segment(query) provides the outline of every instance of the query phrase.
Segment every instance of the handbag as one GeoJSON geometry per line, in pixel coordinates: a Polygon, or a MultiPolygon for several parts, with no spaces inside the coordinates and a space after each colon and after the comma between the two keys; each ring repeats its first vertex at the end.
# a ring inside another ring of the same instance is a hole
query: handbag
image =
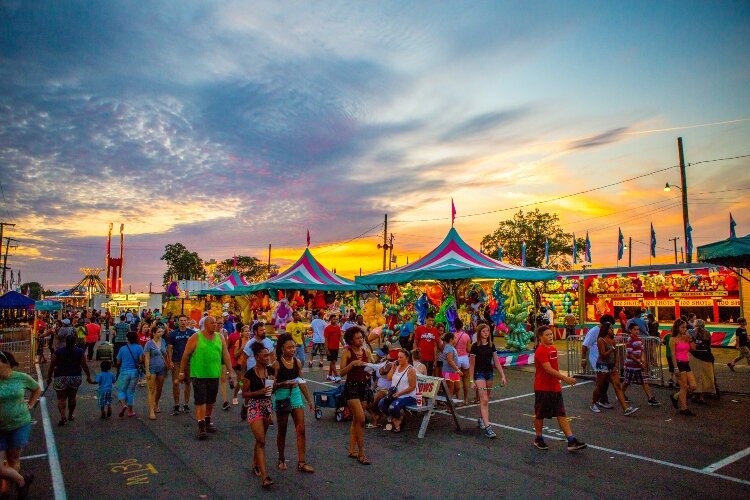
{"type": "Polygon", "coordinates": [[[289,413],[292,409],[291,404],[291,400],[290,396],[285,398],[277,398],[275,402],[276,406],[276,413],[289,413]]]}
{"type": "Polygon", "coordinates": [[[130,355],[133,360],[135,365],[138,372],[139,377],[141,377],[145,376],[145,370],[142,364],[138,362],[132,353],[132,352],[130,348],[130,344],[126,344],[126,346],[130,355]]]}
{"type": "Polygon", "coordinates": [[[388,389],[388,393],[384,398],[386,407],[390,405],[395,399],[395,395],[398,389],[398,386],[406,373],[407,373],[409,368],[407,368],[402,374],[398,381],[388,389]]]}

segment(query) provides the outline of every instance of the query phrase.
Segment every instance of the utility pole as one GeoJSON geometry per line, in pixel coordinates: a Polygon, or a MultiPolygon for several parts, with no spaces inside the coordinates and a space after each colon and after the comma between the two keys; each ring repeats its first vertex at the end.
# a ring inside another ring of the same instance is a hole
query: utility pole
{"type": "Polygon", "coordinates": [[[672,241],[674,244],[674,250],[675,260],[675,264],[678,264],[677,242],[680,238],[678,237],[674,237],[676,238],[670,238],[669,241],[672,241]]]}
{"type": "Polygon", "coordinates": [[[629,237],[628,250],[629,255],[628,260],[629,262],[628,267],[632,267],[632,237],[629,237]]]}
{"type": "Polygon", "coordinates": [[[685,263],[684,250],[684,248],[682,247],[680,248],[681,260],[684,264],[685,263]]]}
{"type": "MultiPolygon", "coordinates": [[[[5,289],[6,287],[6,278],[7,262],[9,247],[11,241],[18,242],[19,240],[10,237],[6,237],[5,240],[6,242],[4,255],[3,259],[2,284],[2,288],[5,289]]],[[[0,240],[0,245],[2,244],[2,240],[0,240]]],[[[17,248],[17,245],[14,245],[14,248],[17,248]]]]}
{"type": "Polygon", "coordinates": [[[384,244],[377,244],[379,249],[383,248],[383,255],[382,270],[385,271],[386,269],[386,264],[387,256],[389,248],[388,241],[388,233],[387,218],[387,214],[385,214],[384,219],[383,243],[384,244]]]}
{"type": "MultiPolygon", "coordinates": [[[[684,236],[685,238],[685,244],[687,244],[688,240],[687,228],[689,224],[688,203],[688,190],[686,178],[686,168],[684,158],[682,138],[678,137],[677,141],[678,147],[679,164],[681,180],[681,186],[683,221],[684,236]]],[[[687,254],[686,263],[692,263],[692,252],[687,254]]]]}
{"type": "Polygon", "coordinates": [[[270,277],[271,269],[271,251],[272,247],[270,243],[269,242],[268,251],[268,271],[270,277]]]}
{"type": "Polygon", "coordinates": [[[391,232],[390,237],[389,247],[388,264],[388,270],[392,269],[392,262],[393,244],[394,236],[391,232]]]}
{"type": "MultiPolygon", "coordinates": [[[[0,222],[0,251],[2,246],[4,227],[6,226],[13,227],[16,225],[11,223],[5,222],[0,222]]],[[[1,281],[3,291],[5,291],[6,275],[6,270],[5,266],[3,266],[2,277],[2,283],[1,281]]]]}

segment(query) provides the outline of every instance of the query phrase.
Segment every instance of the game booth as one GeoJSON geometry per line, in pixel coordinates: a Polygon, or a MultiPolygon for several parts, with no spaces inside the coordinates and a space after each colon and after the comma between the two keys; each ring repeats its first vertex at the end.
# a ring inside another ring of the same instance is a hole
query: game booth
{"type": "Polygon", "coordinates": [[[455,228],[451,228],[442,243],[422,258],[403,267],[362,276],[354,277],[357,283],[380,286],[390,330],[399,329],[398,318],[404,313],[416,315],[415,325],[423,323],[429,309],[436,312],[436,321],[445,323],[452,331],[455,319],[460,317],[464,324],[470,324],[472,315],[481,315],[483,310],[489,315],[496,328],[494,333],[505,337],[507,349],[497,354],[503,366],[518,366],[533,364],[533,352],[527,349],[534,335],[526,329],[526,319],[534,304],[532,283],[556,279],[557,271],[511,265],[494,259],[472,248],[460,236],[455,228]]]}
{"type": "Polygon", "coordinates": [[[595,325],[603,314],[610,314],[617,320],[623,307],[628,318],[642,309],[652,313],[660,325],[660,331],[663,336],[680,315],[692,313],[706,322],[707,327],[712,333],[712,345],[717,346],[733,345],[737,318],[742,317],[740,277],[734,272],[721,266],[702,263],[689,264],[641,266],[595,269],[559,273],[556,286],[547,284],[548,291],[543,294],[543,303],[557,311],[555,322],[560,329],[568,305],[578,306],[579,328],[589,328],[595,325]]]}

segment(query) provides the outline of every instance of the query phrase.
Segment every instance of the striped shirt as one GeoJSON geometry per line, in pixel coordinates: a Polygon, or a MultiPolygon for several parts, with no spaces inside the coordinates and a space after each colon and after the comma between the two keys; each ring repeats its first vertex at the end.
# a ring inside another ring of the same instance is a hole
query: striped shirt
{"type": "Polygon", "coordinates": [[[640,338],[632,339],[634,338],[630,337],[627,342],[626,347],[626,358],[624,364],[625,368],[634,369],[642,369],[640,362],[642,351],[642,342],[640,338]],[[631,359],[631,356],[635,358],[635,360],[631,359]]]}

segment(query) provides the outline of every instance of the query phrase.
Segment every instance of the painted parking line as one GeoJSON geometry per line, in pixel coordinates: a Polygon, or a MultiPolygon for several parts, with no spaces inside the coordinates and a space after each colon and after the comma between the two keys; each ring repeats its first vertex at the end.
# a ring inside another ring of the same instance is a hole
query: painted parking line
{"type": "Polygon", "coordinates": [[[708,472],[713,472],[721,468],[739,460],[749,455],[750,455],[750,447],[747,448],[736,453],[712,464],[704,468],[703,471],[708,472]]]}
{"type": "Polygon", "coordinates": [[[23,456],[22,455],[21,460],[30,460],[34,459],[47,457],[47,455],[46,453],[42,453],[42,454],[31,455],[27,456],[23,456]]]}
{"type": "MultiPolygon", "coordinates": [[[[661,465],[721,479],[746,485],[750,485],[750,481],[720,474],[704,469],[700,469],[671,462],[613,449],[595,445],[588,444],[588,448],[612,454],[661,465]]],[[[498,428],[535,436],[535,431],[492,422],[487,423],[498,428]]],[[[544,434],[544,438],[557,441],[565,441],[566,438],[555,435],[544,434]]],[[[457,414],[456,417],[466,420],[476,422],[476,418],[469,417],[457,414]]],[[[448,411],[440,410],[435,411],[440,414],[449,415],[448,411]]],[[[749,451],[744,449],[741,453],[749,451]]]]}
{"type": "MultiPolygon", "coordinates": [[[[58,455],[51,423],[47,407],[46,398],[44,396],[39,399],[48,456],[55,500],[66,500],[67,498],[62,472],[58,455]]],[[[36,364],[36,369],[38,380],[40,387],[44,388],[44,382],[39,364],[36,364]]]]}
{"type": "MultiPolygon", "coordinates": [[[[489,401],[488,404],[490,404],[507,401],[533,396],[536,394],[532,392],[528,393],[505,398],[498,399],[489,401]]],[[[593,383],[592,381],[585,381],[583,382],[578,382],[573,386],[567,385],[562,387],[562,389],[567,389],[572,387],[576,387],[593,383]]],[[[469,404],[471,405],[460,406],[456,408],[458,410],[471,408],[480,406],[477,404],[469,404]]]]}

